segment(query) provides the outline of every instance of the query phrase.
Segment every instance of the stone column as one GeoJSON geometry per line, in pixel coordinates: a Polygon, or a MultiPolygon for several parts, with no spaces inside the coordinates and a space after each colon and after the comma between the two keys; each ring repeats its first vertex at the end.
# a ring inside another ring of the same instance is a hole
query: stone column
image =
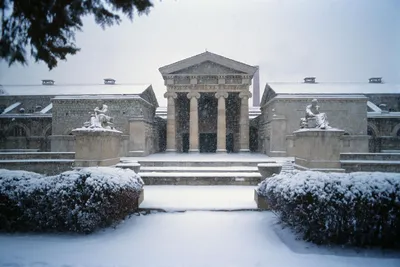
{"type": "Polygon", "coordinates": [[[196,92],[189,92],[187,95],[188,99],[190,99],[190,119],[189,126],[190,124],[189,137],[189,152],[199,152],[199,141],[198,110],[198,100],[200,97],[200,93],[196,92]]]}
{"type": "Polygon", "coordinates": [[[217,134],[217,152],[225,153],[226,151],[226,102],[225,100],[228,96],[228,92],[218,92],[214,95],[218,100],[218,113],[217,134]]]}
{"type": "Polygon", "coordinates": [[[176,126],[175,121],[176,117],[175,112],[175,99],[177,98],[177,94],[174,92],[166,92],[164,95],[165,98],[167,98],[167,137],[166,152],[176,152],[176,126]]]}
{"type": "Polygon", "coordinates": [[[249,152],[249,110],[248,99],[252,96],[251,92],[247,91],[244,91],[239,94],[239,98],[241,98],[240,118],[239,122],[240,132],[240,138],[239,142],[240,146],[239,152],[249,152]]]}

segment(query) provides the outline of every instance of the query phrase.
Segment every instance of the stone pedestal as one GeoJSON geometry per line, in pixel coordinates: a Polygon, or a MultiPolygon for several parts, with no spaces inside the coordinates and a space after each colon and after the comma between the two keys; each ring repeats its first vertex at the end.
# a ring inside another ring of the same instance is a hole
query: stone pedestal
{"type": "Polygon", "coordinates": [[[88,128],[81,128],[71,131],[75,136],[75,167],[84,167],[107,166],[116,165],[120,160],[119,152],[120,150],[120,140],[122,132],[116,130],[112,130],[95,128],[94,129],[88,128]]]}
{"type": "Polygon", "coordinates": [[[328,129],[324,130],[318,129],[302,129],[294,132],[293,131],[294,140],[295,168],[303,170],[314,170],[318,171],[341,172],[345,171],[341,167],[340,161],[341,145],[341,138],[345,131],[338,129],[328,129]]]}

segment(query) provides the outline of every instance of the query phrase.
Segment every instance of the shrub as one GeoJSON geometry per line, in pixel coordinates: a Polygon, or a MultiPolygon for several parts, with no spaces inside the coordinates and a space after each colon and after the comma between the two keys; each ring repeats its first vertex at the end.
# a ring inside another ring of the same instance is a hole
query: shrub
{"type": "Polygon", "coordinates": [[[127,169],[101,167],[97,168],[87,168],[77,171],[68,171],[56,176],[43,176],[32,172],[20,171],[0,170],[0,230],[5,231],[65,231],[89,233],[101,227],[105,227],[120,220],[137,209],[139,196],[143,186],[143,181],[134,171],[127,169]]]}
{"type": "Polygon", "coordinates": [[[400,174],[396,173],[363,172],[353,173],[327,173],[307,171],[303,172],[294,171],[292,172],[285,172],[263,181],[257,189],[259,194],[264,197],[269,206],[278,216],[280,220],[302,235],[305,240],[320,244],[347,244],[361,246],[400,247],[400,174]]]}

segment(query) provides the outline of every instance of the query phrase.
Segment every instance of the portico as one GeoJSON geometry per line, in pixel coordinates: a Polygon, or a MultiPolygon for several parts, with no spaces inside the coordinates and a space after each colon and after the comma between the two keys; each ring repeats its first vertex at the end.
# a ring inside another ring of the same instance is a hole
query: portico
{"type": "Polygon", "coordinates": [[[192,153],[207,152],[225,153],[230,152],[249,152],[249,108],[248,101],[252,95],[249,89],[254,74],[258,68],[209,52],[203,53],[163,67],[159,69],[164,79],[167,91],[164,95],[167,100],[167,137],[166,152],[188,152],[192,153]]]}

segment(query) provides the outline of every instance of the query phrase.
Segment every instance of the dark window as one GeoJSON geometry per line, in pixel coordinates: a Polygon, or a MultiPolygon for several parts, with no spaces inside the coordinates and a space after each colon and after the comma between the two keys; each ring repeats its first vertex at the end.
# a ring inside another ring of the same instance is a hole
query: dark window
{"type": "Polygon", "coordinates": [[[20,126],[16,126],[11,130],[10,134],[11,136],[18,137],[26,136],[26,132],[24,128],[20,126]]]}

